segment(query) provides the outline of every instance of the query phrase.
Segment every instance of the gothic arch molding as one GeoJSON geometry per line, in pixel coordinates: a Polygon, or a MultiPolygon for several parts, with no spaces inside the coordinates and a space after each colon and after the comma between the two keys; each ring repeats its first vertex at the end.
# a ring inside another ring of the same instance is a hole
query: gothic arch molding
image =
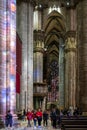
{"type": "Polygon", "coordinates": [[[47,49],[47,66],[48,64],[47,69],[47,80],[48,86],[52,89],[47,89],[51,91],[48,92],[48,102],[52,102],[53,104],[57,103],[58,105],[59,96],[58,98],[59,88],[59,79],[58,81],[59,77],[58,79],[59,75],[59,54],[60,38],[64,39],[64,35],[66,30],[65,28],[65,24],[64,20],[65,21],[63,16],[61,14],[54,10],[54,11],[51,12],[48,16],[45,28],[45,46],[47,49]],[[55,86],[53,85],[54,83],[55,85],[55,86]],[[52,99],[51,97],[52,95],[52,99]]]}

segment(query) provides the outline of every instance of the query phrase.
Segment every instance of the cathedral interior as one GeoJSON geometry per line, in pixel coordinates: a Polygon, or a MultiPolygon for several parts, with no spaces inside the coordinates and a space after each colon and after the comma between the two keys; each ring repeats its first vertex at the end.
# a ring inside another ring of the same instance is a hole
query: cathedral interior
{"type": "MultiPolygon", "coordinates": [[[[0,11],[5,10],[4,8],[6,7],[7,12],[5,13],[2,12],[3,17],[8,23],[5,27],[7,36],[2,38],[2,33],[3,28],[0,24],[1,31],[0,29],[0,39],[1,43],[6,43],[0,46],[0,65],[1,63],[0,70],[0,114],[5,113],[9,108],[14,112],[17,110],[28,109],[26,108],[36,109],[40,107],[44,110],[45,108],[49,109],[55,106],[60,109],[69,108],[70,106],[74,108],[79,106],[85,114],[87,111],[87,49],[87,0],[16,0],[18,1],[13,0],[11,4],[11,9],[9,6],[9,2],[5,5],[3,4],[3,0],[0,0],[0,7],[1,5],[0,11]],[[14,45],[11,38],[9,35],[10,34],[15,41],[16,38],[16,44],[14,45]],[[11,30],[16,34],[11,34],[11,30]],[[13,24],[9,24],[9,18],[11,23],[13,24]],[[5,48],[6,50],[6,56],[5,53],[5,48]],[[3,50],[4,48],[4,54],[2,50],[3,50]],[[6,20],[4,17],[5,14],[6,20]],[[2,59],[4,56],[4,60],[2,59]],[[6,74],[6,76],[2,75],[6,74]],[[15,26],[11,25],[14,24],[15,26]]],[[[0,16],[2,21],[3,22],[2,16],[0,16]]]]}

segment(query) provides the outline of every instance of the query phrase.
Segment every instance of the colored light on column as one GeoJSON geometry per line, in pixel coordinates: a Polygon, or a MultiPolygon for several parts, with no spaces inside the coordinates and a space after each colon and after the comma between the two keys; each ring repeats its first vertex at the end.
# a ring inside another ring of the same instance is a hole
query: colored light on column
{"type": "Polygon", "coordinates": [[[13,3],[11,3],[11,11],[15,12],[16,10],[16,5],[13,3]]]}
{"type": "Polygon", "coordinates": [[[16,108],[16,88],[15,84],[16,78],[16,0],[0,0],[0,31],[0,62],[0,67],[1,65],[2,69],[0,69],[0,75],[1,79],[0,84],[0,94],[1,92],[0,101],[0,105],[1,109],[0,110],[0,114],[2,114],[6,112],[6,108],[7,109],[15,110],[16,108]]]}

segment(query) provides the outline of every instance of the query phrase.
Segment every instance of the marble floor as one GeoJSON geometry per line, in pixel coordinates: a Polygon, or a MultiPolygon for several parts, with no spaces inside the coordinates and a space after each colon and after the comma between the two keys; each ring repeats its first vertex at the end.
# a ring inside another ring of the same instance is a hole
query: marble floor
{"type": "Polygon", "coordinates": [[[33,120],[31,123],[31,127],[27,127],[28,122],[27,121],[23,121],[17,120],[19,121],[15,122],[14,126],[12,128],[8,127],[9,128],[4,128],[0,129],[1,130],[62,130],[59,128],[53,129],[53,127],[51,125],[51,121],[49,119],[48,126],[46,127],[44,127],[42,123],[41,127],[36,126],[38,127],[35,128],[33,124],[33,120]]]}

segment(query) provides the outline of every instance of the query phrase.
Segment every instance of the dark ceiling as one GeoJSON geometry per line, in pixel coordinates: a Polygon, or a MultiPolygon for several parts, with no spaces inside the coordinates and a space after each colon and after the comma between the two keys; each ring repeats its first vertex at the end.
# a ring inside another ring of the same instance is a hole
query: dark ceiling
{"type": "Polygon", "coordinates": [[[60,5],[60,6],[69,8],[67,7],[75,7],[79,2],[80,1],[82,0],[17,0],[17,2],[23,2],[21,1],[25,2],[29,2],[29,1],[34,3],[35,5],[39,5],[39,4],[43,6],[41,7],[48,7],[49,3],[52,2],[56,2],[57,4],[57,1],[60,5]]]}

